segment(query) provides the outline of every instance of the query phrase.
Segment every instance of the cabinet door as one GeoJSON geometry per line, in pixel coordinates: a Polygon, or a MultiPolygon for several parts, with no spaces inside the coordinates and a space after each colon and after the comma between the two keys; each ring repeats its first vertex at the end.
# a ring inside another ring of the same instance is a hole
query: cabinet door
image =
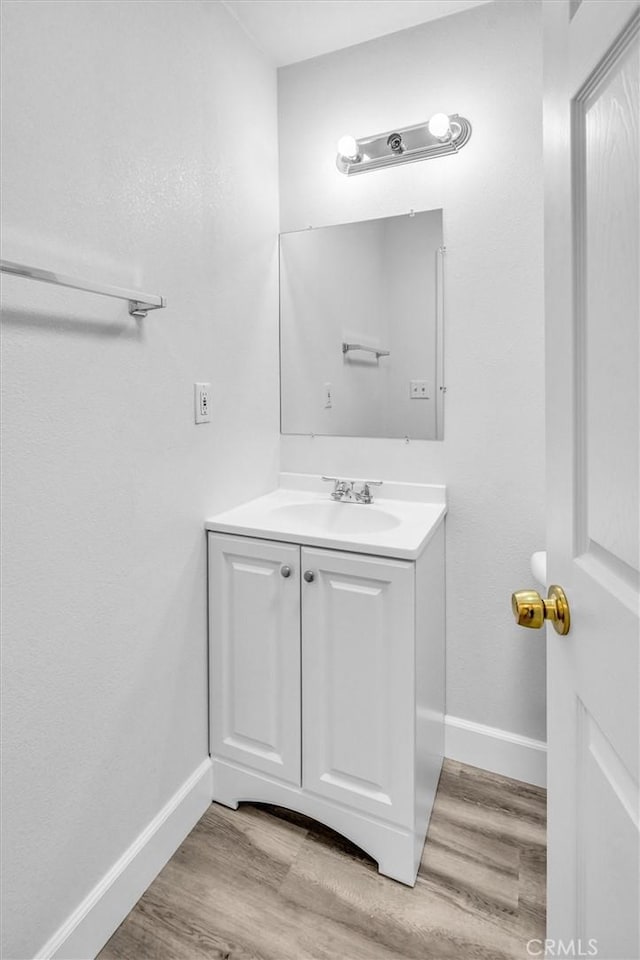
{"type": "Polygon", "coordinates": [[[300,676],[299,547],[290,545],[210,533],[209,538],[210,621],[211,749],[213,756],[231,760],[300,786],[300,676]]]}
{"type": "Polygon", "coordinates": [[[302,584],[303,638],[303,786],[308,790],[388,820],[412,827],[415,806],[413,786],[415,705],[414,690],[414,564],[319,549],[302,549],[302,569],[314,578],[302,584]]]}

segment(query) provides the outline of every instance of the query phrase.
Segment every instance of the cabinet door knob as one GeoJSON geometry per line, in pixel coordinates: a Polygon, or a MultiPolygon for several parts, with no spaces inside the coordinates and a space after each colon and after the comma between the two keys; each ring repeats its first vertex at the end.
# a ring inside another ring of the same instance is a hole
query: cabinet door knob
{"type": "Polygon", "coordinates": [[[307,570],[304,574],[304,580],[309,583],[313,582],[315,578],[315,575],[313,571],[309,570],[307,570]]]}
{"type": "Polygon", "coordinates": [[[291,567],[287,565],[283,565],[280,569],[281,576],[284,578],[288,578],[290,577],[292,572],[291,567]]]}

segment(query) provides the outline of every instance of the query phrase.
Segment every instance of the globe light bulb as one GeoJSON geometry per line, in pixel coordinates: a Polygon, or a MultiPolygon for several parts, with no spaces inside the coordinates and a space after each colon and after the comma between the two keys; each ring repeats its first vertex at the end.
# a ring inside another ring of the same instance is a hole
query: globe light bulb
{"type": "Polygon", "coordinates": [[[359,150],[357,142],[353,136],[345,135],[340,138],[337,144],[337,150],[340,155],[346,159],[356,159],[359,155],[359,150]]]}
{"type": "Polygon", "coordinates": [[[431,135],[440,140],[443,140],[449,138],[451,134],[451,128],[449,116],[443,113],[438,113],[433,115],[428,122],[428,128],[431,135]]]}

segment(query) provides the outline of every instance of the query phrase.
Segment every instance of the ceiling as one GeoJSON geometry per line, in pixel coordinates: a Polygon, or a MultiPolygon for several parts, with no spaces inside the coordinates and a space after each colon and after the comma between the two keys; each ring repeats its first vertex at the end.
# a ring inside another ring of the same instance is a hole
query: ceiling
{"type": "Polygon", "coordinates": [[[434,19],[456,13],[490,1],[486,0],[220,0],[237,20],[259,49],[277,66],[283,66],[366,41],[434,19]]]}

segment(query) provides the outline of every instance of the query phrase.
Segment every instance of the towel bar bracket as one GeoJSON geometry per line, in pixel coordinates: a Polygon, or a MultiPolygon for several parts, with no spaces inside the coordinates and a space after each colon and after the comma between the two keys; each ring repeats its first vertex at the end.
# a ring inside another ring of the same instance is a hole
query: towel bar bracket
{"type": "Polygon", "coordinates": [[[166,305],[166,299],[161,296],[161,303],[157,304],[133,300],[129,300],[128,305],[129,314],[133,317],[138,318],[145,318],[150,310],[163,309],[166,305]]]}

